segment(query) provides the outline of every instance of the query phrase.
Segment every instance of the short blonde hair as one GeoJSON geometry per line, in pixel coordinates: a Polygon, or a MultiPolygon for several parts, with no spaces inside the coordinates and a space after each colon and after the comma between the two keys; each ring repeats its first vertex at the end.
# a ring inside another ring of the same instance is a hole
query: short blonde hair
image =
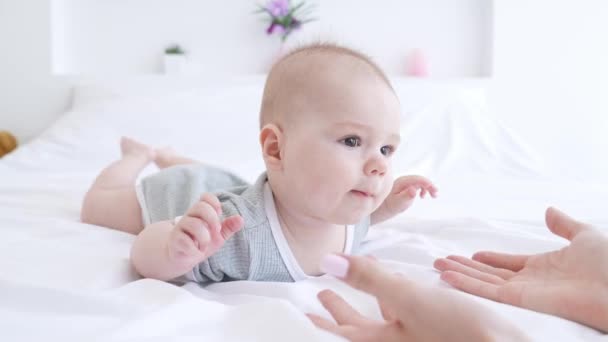
{"type": "Polygon", "coordinates": [[[378,76],[390,89],[394,94],[394,90],[387,76],[377,64],[369,57],[362,53],[355,50],[331,43],[313,43],[292,50],[276,62],[272,67],[267,77],[262,100],[260,112],[260,128],[270,122],[278,119],[281,109],[279,103],[282,96],[289,95],[284,93],[285,86],[286,82],[295,82],[290,74],[289,62],[295,58],[300,57],[305,58],[311,56],[347,56],[363,63],[371,68],[372,72],[378,76]]]}

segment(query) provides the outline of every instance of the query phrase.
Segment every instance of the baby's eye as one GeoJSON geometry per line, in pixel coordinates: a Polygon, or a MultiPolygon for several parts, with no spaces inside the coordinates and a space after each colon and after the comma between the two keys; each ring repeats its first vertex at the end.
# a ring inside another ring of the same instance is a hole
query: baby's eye
{"type": "Polygon", "coordinates": [[[388,156],[392,154],[394,151],[394,147],[389,145],[381,147],[380,151],[384,156],[388,156]]]}
{"type": "Polygon", "coordinates": [[[361,139],[358,137],[348,137],[342,140],[342,141],[346,146],[353,147],[357,147],[361,145],[361,139]]]}

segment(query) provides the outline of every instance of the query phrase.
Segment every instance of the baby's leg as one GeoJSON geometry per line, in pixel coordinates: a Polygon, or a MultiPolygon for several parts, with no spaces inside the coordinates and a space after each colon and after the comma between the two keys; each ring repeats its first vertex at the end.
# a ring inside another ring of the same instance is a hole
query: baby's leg
{"type": "Polygon", "coordinates": [[[135,182],[140,172],[151,162],[156,158],[154,149],[131,139],[122,137],[121,142],[122,158],[105,168],[96,179],[94,183],[85,196],[82,207],[81,214],[82,222],[104,226],[135,234],[139,233],[143,228],[141,208],[137,199],[135,188],[135,182]]]}
{"type": "Polygon", "coordinates": [[[177,154],[173,149],[167,147],[165,148],[160,148],[156,150],[156,154],[154,162],[161,169],[162,169],[176,165],[187,164],[200,163],[197,161],[177,154]]]}

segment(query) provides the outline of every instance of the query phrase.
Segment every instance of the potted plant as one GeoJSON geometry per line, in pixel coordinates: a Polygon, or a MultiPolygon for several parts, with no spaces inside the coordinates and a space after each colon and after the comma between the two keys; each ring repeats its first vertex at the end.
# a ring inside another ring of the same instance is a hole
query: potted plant
{"type": "Polygon", "coordinates": [[[177,44],[173,44],[165,48],[163,61],[164,63],[164,72],[167,74],[179,74],[183,72],[185,68],[187,61],[186,54],[184,50],[177,44]]]}

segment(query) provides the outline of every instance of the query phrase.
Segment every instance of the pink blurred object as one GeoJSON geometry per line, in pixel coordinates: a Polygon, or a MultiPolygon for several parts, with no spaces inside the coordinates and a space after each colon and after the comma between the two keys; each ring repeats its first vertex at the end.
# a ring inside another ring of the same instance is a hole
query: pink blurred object
{"type": "Polygon", "coordinates": [[[429,75],[428,64],[427,59],[422,50],[418,49],[414,49],[410,54],[408,58],[406,69],[406,74],[410,76],[421,77],[425,77],[429,75]]]}

